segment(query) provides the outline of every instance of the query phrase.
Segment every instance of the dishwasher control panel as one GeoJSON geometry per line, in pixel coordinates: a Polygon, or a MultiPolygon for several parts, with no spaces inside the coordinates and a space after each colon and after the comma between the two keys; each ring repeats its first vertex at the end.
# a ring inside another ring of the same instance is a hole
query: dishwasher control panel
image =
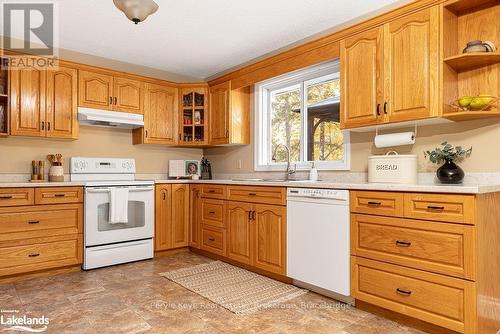
{"type": "Polygon", "coordinates": [[[337,200],[341,200],[348,201],[349,199],[349,190],[327,189],[305,188],[288,188],[287,195],[288,198],[297,197],[313,198],[317,198],[337,200]]]}

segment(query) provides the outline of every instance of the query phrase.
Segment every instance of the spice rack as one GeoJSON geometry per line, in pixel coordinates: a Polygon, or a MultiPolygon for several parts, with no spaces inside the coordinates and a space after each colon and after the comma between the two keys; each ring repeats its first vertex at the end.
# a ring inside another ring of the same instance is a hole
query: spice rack
{"type": "Polygon", "coordinates": [[[180,103],[182,112],[180,121],[181,127],[179,142],[180,145],[193,146],[206,144],[207,134],[206,129],[207,121],[208,91],[206,87],[188,87],[184,88],[181,88],[181,99],[180,103]]]}

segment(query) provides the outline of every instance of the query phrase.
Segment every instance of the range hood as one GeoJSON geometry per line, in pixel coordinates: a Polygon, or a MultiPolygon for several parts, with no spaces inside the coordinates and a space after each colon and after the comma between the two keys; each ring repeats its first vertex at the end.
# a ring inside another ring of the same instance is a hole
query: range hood
{"type": "Polygon", "coordinates": [[[79,107],[78,110],[78,119],[81,125],[107,127],[131,129],[139,128],[144,126],[144,116],[137,114],[111,111],[95,109],[79,107]]]}

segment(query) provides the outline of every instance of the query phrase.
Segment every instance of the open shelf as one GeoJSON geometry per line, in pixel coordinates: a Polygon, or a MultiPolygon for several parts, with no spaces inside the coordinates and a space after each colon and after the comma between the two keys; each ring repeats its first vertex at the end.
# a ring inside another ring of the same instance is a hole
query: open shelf
{"type": "Polygon", "coordinates": [[[458,73],[467,71],[487,66],[498,64],[500,63],[500,52],[488,52],[483,53],[468,53],[450,57],[444,59],[444,62],[452,68],[458,73]]]}
{"type": "Polygon", "coordinates": [[[453,121],[464,121],[469,120],[482,119],[490,117],[500,117],[500,112],[496,111],[465,111],[461,112],[457,112],[445,113],[442,117],[453,121]]]}
{"type": "Polygon", "coordinates": [[[461,15],[465,13],[472,12],[500,4],[498,0],[450,0],[444,3],[444,7],[452,12],[456,14],[461,15]]]}

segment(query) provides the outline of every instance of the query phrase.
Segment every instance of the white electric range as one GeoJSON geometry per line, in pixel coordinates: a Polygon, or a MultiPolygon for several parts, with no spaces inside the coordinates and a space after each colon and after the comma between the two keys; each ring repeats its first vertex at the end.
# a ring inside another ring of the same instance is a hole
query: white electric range
{"type": "Polygon", "coordinates": [[[154,181],[141,181],[135,179],[135,159],[91,158],[73,157],[71,161],[71,181],[85,182],[84,227],[84,258],[83,269],[86,270],[152,258],[154,253],[153,239],[154,235],[154,181]],[[110,223],[110,205],[112,188],[124,188],[128,189],[127,223],[110,223]]]}

